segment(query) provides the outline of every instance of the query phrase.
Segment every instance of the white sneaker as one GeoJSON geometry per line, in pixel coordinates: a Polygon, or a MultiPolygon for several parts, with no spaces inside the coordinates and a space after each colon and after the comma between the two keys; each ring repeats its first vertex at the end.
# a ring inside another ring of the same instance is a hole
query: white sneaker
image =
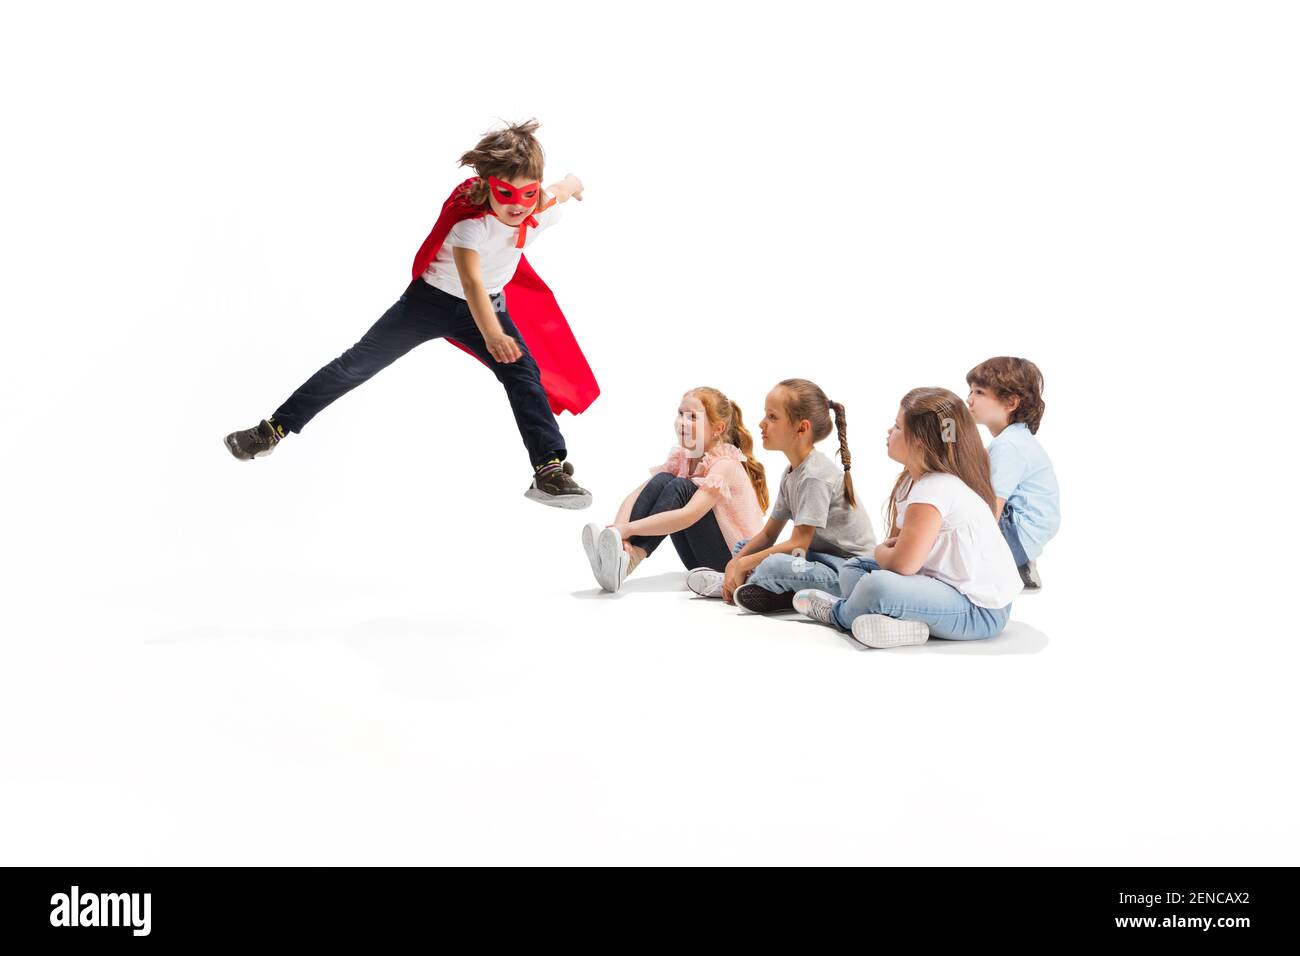
{"type": "Polygon", "coordinates": [[[687,587],[697,595],[707,598],[722,598],[723,592],[724,574],[713,569],[705,567],[689,570],[686,580],[687,587]]]}
{"type": "Polygon", "coordinates": [[[582,544],[592,570],[593,575],[599,580],[599,560],[596,543],[601,528],[600,524],[590,523],[583,527],[581,536],[582,544]]]}
{"type": "Polygon", "coordinates": [[[628,571],[630,557],[624,549],[619,532],[612,528],[605,528],[600,530],[596,540],[597,565],[594,569],[596,578],[602,589],[615,594],[619,591],[628,571]]]}
{"type": "Polygon", "coordinates": [[[929,636],[928,626],[922,622],[902,620],[879,614],[865,614],[853,619],[851,631],[854,638],[865,646],[875,648],[886,648],[909,645],[917,645],[925,643],[929,636]]]}
{"type": "Polygon", "coordinates": [[[814,589],[804,589],[796,592],[793,601],[794,609],[805,616],[832,627],[838,627],[832,616],[832,609],[838,598],[825,591],[814,589]]]}

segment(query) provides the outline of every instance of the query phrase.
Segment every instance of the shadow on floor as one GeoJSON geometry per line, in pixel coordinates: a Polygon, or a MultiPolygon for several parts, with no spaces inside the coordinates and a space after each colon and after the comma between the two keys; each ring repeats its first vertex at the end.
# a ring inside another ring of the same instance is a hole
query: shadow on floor
{"type": "Polygon", "coordinates": [[[656,575],[641,577],[629,577],[617,594],[608,593],[597,587],[584,590],[571,592],[572,596],[581,599],[596,599],[603,598],[615,600],[628,593],[648,593],[681,592],[688,593],[685,584],[685,572],[664,572],[656,575]]]}
{"type": "MultiPolygon", "coordinates": [[[[1036,654],[1045,650],[1050,642],[1046,634],[1023,622],[1011,620],[1001,634],[987,640],[959,641],[931,638],[925,644],[887,649],[869,648],[853,639],[851,635],[837,629],[833,632],[852,649],[872,653],[911,654],[952,654],[988,656],[1014,654],[1036,654]]],[[[782,619],[826,630],[832,630],[816,622],[793,618],[789,615],[782,615],[782,619]]]]}

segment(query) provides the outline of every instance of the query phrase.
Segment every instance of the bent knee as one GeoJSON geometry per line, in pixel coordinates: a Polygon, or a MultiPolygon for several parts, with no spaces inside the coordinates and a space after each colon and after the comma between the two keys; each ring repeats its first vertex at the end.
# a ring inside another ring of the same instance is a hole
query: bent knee
{"type": "Polygon", "coordinates": [[[864,613],[873,613],[882,606],[883,601],[898,575],[893,572],[878,569],[865,571],[853,587],[852,597],[856,604],[860,602],[866,609],[864,613]]]}

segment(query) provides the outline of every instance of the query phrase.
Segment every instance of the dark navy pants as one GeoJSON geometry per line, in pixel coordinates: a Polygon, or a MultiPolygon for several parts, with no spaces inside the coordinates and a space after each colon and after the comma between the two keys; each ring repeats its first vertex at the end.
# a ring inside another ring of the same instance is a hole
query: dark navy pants
{"type": "MultiPolygon", "coordinates": [[[[709,567],[719,571],[724,571],[731,554],[712,509],[689,527],[671,534],[672,541],[685,568],[709,567]]],[[[636,520],[684,507],[698,490],[698,486],[690,479],[661,472],[652,477],[634,503],[630,519],[636,520]]],[[[655,536],[634,536],[629,539],[630,544],[643,548],[649,556],[662,541],[664,536],[655,536]]]]}
{"type": "Polygon", "coordinates": [[[534,467],[553,457],[566,458],[565,443],[541,383],[538,367],[507,311],[504,294],[491,297],[503,331],[517,340],[523,355],[516,363],[501,363],[492,358],[464,300],[437,289],[418,277],[356,344],[314,374],[271,416],[288,431],[299,432],[313,417],[332,402],[364,382],[421,343],[436,338],[449,338],[466,346],[485,363],[505,389],[523,442],[534,467]]]}

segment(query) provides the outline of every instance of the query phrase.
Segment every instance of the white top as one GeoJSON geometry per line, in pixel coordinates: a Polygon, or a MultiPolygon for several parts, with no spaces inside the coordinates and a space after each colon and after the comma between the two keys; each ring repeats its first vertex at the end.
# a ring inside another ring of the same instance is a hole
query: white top
{"type": "Polygon", "coordinates": [[[453,225],[444,242],[422,276],[427,283],[461,299],[466,298],[453,257],[452,247],[474,249],[479,253],[482,278],[488,295],[499,294],[514,275],[522,253],[536,240],[538,234],[556,223],[560,217],[560,206],[558,202],[543,212],[534,214],[539,225],[526,229],[524,250],[516,248],[519,228],[505,225],[491,213],[478,218],[463,220],[453,225]]]}
{"type": "Polygon", "coordinates": [[[942,521],[939,533],[920,571],[955,588],[977,606],[994,609],[1006,607],[1022,589],[1023,584],[1010,550],[987,503],[959,478],[948,473],[932,472],[913,483],[908,483],[900,490],[897,508],[897,525],[902,530],[908,506],[921,503],[931,505],[939,511],[942,521]]]}

